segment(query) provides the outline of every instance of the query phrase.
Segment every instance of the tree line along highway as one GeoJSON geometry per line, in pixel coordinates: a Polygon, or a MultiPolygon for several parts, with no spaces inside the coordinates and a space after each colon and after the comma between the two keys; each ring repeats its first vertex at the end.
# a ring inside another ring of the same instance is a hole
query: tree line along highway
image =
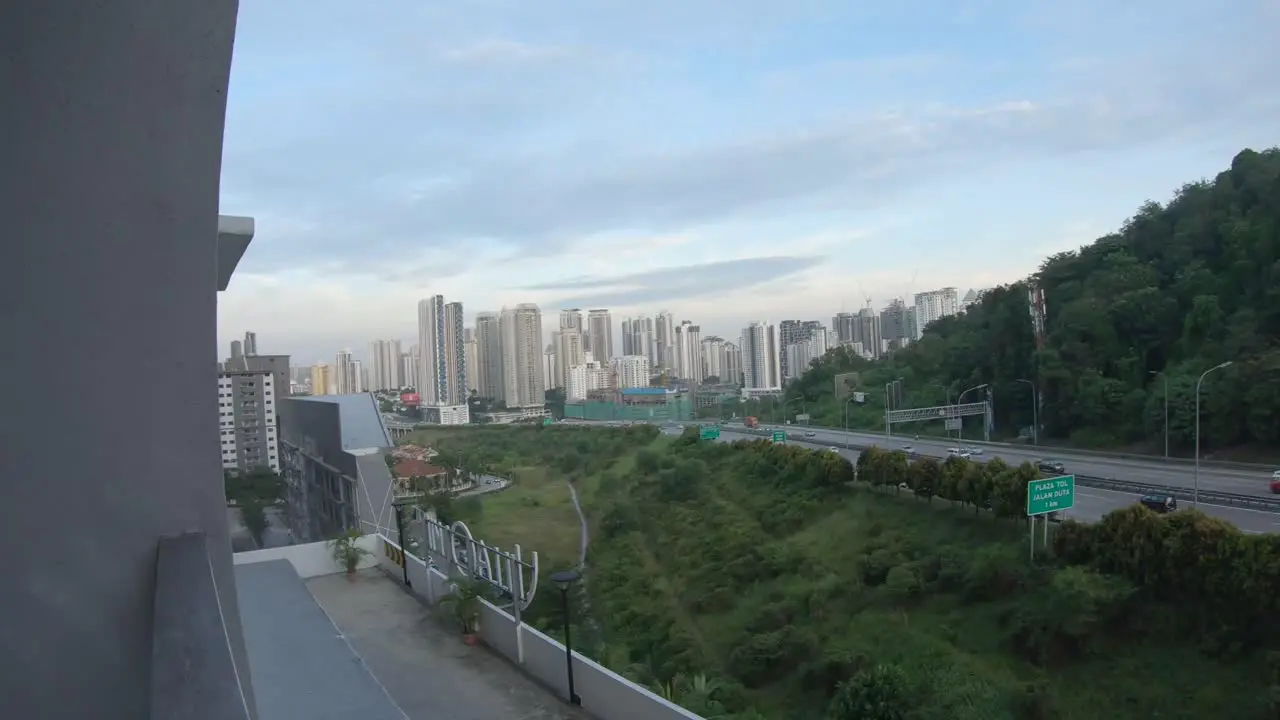
{"type": "MultiPolygon", "coordinates": [[[[978,444],[984,452],[970,459],[982,462],[997,456],[1013,465],[1051,458],[1064,464],[1066,474],[1111,478],[1169,487],[1190,488],[1194,485],[1194,468],[1183,464],[1167,464],[1161,459],[1146,460],[1091,457],[1077,452],[1033,447],[1019,448],[978,444]]],[[[848,445],[898,450],[910,445],[919,455],[945,459],[950,448],[971,446],[972,441],[929,438],[916,439],[911,435],[894,435],[854,432],[799,426],[762,425],[757,430],[786,430],[788,444],[815,449],[835,448],[848,460],[856,463],[858,450],[844,448],[848,445]]],[[[1200,490],[1271,497],[1269,472],[1209,466],[1202,464],[1199,473],[1200,490]]],[[[1075,505],[1065,516],[1079,521],[1092,522],[1113,510],[1134,504],[1139,498],[1129,493],[1077,486],[1075,505]]],[[[1280,533],[1280,514],[1258,510],[1206,504],[1202,502],[1200,508],[1205,514],[1228,521],[1247,533],[1280,533]]],[[[721,425],[721,442],[760,438],[759,434],[747,434],[741,426],[721,425]]],[[[602,421],[575,421],[578,425],[617,425],[622,423],[602,421]]],[[[696,423],[668,423],[672,428],[696,423]]],[[[1190,507],[1190,503],[1182,502],[1182,508],[1190,507]]]]}

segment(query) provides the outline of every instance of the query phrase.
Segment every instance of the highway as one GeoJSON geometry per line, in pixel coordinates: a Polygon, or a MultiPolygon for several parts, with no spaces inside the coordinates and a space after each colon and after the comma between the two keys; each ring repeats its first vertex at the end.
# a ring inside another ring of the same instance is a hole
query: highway
{"type": "MultiPolygon", "coordinates": [[[[1077,486],[1075,494],[1076,504],[1063,516],[1083,522],[1095,522],[1111,511],[1137,503],[1138,497],[1132,494],[1077,486]]],[[[1248,509],[1206,504],[1202,503],[1199,509],[1206,514],[1230,522],[1244,532],[1252,534],[1280,533],[1280,514],[1248,509]]],[[[841,455],[855,464],[859,453],[855,450],[846,450],[831,442],[824,442],[818,436],[804,440],[789,437],[786,443],[814,449],[838,448],[841,455]]],[[[922,454],[946,456],[946,448],[954,446],[938,443],[918,443],[909,440],[922,454]]],[[[726,442],[747,439],[759,439],[758,436],[736,432],[730,427],[722,428],[720,440],[726,442]]],[[[1059,456],[1054,457],[1066,463],[1068,473],[1073,472],[1074,463],[1068,461],[1059,456]]],[[[1181,503],[1180,508],[1190,507],[1190,503],[1181,503]]],[[[1202,467],[1202,489],[1205,477],[1202,467]]],[[[1005,455],[1006,461],[1012,461],[1012,457],[1005,455]]],[[[1087,472],[1076,470],[1082,474],[1093,474],[1087,472]]]]}
{"type": "MultiPolygon", "coordinates": [[[[1161,460],[1148,460],[1099,458],[1065,451],[1035,447],[1013,448],[976,445],[984,451],[977,459],[1001,458],[1013,465],[1040,459],[1054,459],[1063,463],[1067,474],[1117,479],[1146,484],[1190,488],[1194,486],[1194,468],[1184,464],[1166,464],[1161,460]]],[[[948,448],[974,445],[962,440],[942,440],[934,438],[915,440],[912,435],[895,435],[887,438],[883,433],[846,432],[824,428],[796,426],[762,426],[763,429],[786,429],[790,441],[810,431],[815,435],[807,441],[827,446],[849,444],[880,447],[893,450],[911,446],[922,455],[946,458],[948,448]]],[[[1201,465],[1198,486],[1203,490],[1267,497],[1272,495],[1269,486],[1270,472],[1252,471],[1201,465]]]]}

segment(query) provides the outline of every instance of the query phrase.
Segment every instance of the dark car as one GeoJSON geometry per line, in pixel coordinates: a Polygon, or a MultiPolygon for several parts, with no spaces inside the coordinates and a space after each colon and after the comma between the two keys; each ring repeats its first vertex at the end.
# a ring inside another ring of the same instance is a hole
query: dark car
{"type": "Polygon", "coordinates": [[[1044,459],[1037,461],[1036,466],[1039,471],[1049,473],[1057,473],[1061,474],[1065,473],[1065,467],[1063,463],[1057,460],[1044,459]]]}
{"type": "Polygon", "coordinates": [[[1145,507],[1157,513],[1168,513],[1176,511],[1177,507],[1177,503],[1174,497],[1166,495],[1148,495],[1141,498],[1138,502],[1145,507]]]}

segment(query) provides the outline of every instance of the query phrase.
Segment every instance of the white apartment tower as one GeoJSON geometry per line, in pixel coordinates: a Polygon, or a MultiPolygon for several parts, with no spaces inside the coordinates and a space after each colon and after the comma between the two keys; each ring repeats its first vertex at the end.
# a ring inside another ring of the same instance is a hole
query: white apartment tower
{"type": "Polygon", "coordinates": [[[960,308],[957,290],[953,286],[937,290],[915,294],[914,299],[916,314],[916,335],[914,339],[919,340],[922,336],[924,330],[929,324],[943,317],[957,314],[960,308]]]}
{"type": "Polygon", "coordinates": [[[648,358],[643,355],[626,355],[612,360],[613,369],[617,379],[617,388],[622,389],[648,387],[651,376],[651,366],[648,358]]]}
{"type": "Polygon", "coordinates": [[[762,321],[753,323],[742,331],[741,343],[743,367],[744,384],[746,388],[761,390],[781,389],[781,379],[779,375],[779,352],[775,326],[762,321]]]}
{"type": "Polygon", "coordinates": [[[359,391],[352,388],[358,383],[353,381],[353,358],[350,349],[343,349],[336,354],[334,370],[334,387],[329,390],[334,394],[350,394],[359,391]]]}
{"type": "Polygon", "coordinates": [[[399,340],[376,340],[370,343],[369,357],[370,389],[377,391],[399,389],[406,386],[402,376],[401,345],[399,340]]]}
{"type": "Polygon", "coordinates": [[[557,376],[555,386],[568,388],[569,369],[586,364],[586,354],[583,334],[578,330],[568,326],[553,334],[553,343],[555,347],[557,376]]]}
{"type": "Polygon", "coordinates": [[[704,376],[701,354],[700,327],[693,324],[689,321],[683,321],[675,330],[676,368],[677,376],[694,384],[700,384],[704,376]]]}
{"type": "Polygon", "coordinates": [[[244,471],[265,466],[279,473],[280,468],[277,429],[276,405],[278,398],[275,390],[273,373],[269,370],[219,372],[218,377],[219,428],[222,468],[244,471]]]}
{"type": "Polygon", "coordinates": [[[614,351],[611,313],[606,309],[593,309],[588,312],[586,334],[584,346],[587,351],[591,352],[595,360],[607,364],[614,355],[614,351]]]}
{"type": "Polygon", "coordinates": [[[503,308],[500,322],[504,393],[505,404],[510,408],[527,407],[540,407],[545,405],[545,378],[543,371],[542,323],[540,310],[536,304],[520,304],[512,308],[503,308]]]}
{"type": "Polygon", "coordinates": [[[421,355],[418,374],[422,386],[418,388],[424,405],[441,406],[454,406],[467,404],[467,372],[465,361],[463,314],[462,303],[445,303],[443,296],[437,295],[420,301],[418,306],[419,344],[421,355]]]}
{"type": "Polygon", "coordinates": [[[463,346],[464,350],[464,361],[463,366],[466,371],[466,392],[468,396],[473,392],[479,395],[478,380],[478,342],[472,328],[466,328],[464,332],[463,346]]]}

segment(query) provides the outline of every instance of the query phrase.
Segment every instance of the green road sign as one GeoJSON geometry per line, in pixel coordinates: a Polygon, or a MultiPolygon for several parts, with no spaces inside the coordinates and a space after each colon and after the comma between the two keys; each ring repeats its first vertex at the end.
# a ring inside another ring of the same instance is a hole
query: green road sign
{"type": "Polygon", "coordinates": [[[701,426],[699,435],[701,440],[714,440],[720,438],[720,429],[718,426],[710,425],[701,426]]]}
{"type": "Polygon", "coordinates": [[[773,443],[785,443],[786,439],[786,435],[785,431],[773,431],[771,438],[773,443]]]}
{"type": "Polygon", "coordinates": [[[1073,474],[1028,482],[1027,495],[1027,516],[1033,516],[1066,510],[1074,507],[1075,480],[1073,474]]]}

